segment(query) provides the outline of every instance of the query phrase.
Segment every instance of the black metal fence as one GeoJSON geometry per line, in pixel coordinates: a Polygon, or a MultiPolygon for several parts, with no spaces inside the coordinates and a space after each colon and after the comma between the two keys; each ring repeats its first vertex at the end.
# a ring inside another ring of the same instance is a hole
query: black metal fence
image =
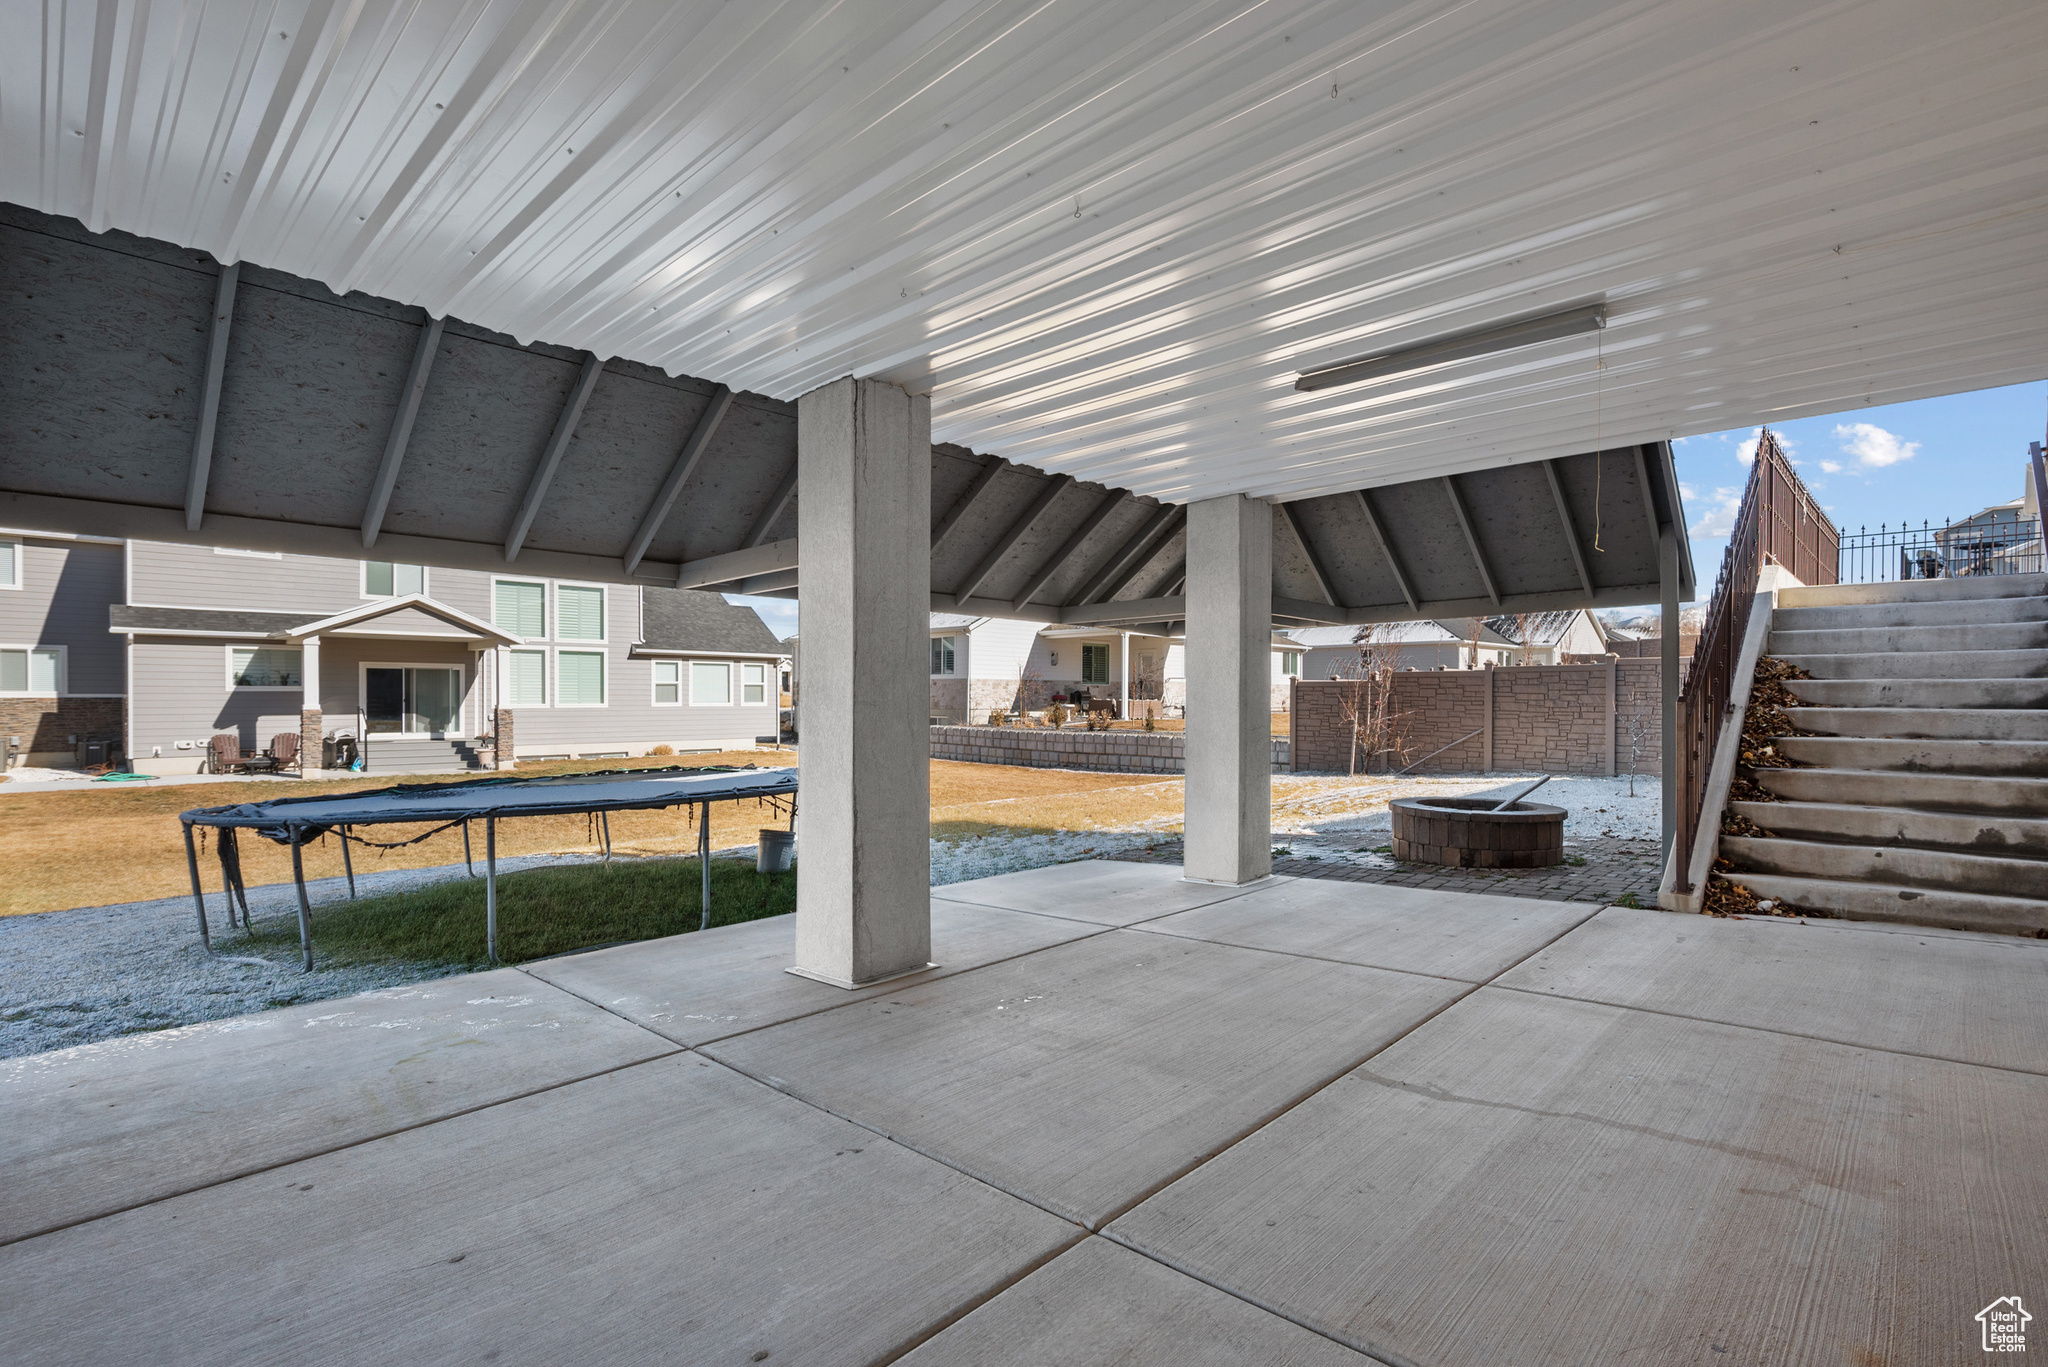
{"type": "Polygon", "coordinates": [[[1965,521],[1861,529],[1841,535],[1838,576],[1841,583],[1874,583],[2044,572],[2041,522],[2022,516],[2019,508],[1989,510],[1965,521]]]}

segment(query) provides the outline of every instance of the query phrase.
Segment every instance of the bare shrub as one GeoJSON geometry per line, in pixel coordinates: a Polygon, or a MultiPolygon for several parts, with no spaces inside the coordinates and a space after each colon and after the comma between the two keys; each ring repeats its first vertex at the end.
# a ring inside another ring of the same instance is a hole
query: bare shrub
{"type": "Polygon", "coordinates": [[[654,747],[650,750],[649,754],[653,756],[671,756],[675,754],[674,748],[666,744],[661,744],[654,747]]]}
{"type": "Polygon", "coordinates": [[[1333,675],[1343,686],[1337,691],[1340,713],[1351,732],[1348,773],[1357,775],[1361,758],[1369,770],[1375,759],[1385,759],[1390,766],[1407,760],[1408,744],[1405,723],[1407,714],[1394,712],[1393,689],[1398,646],[1384,628],[1367,624],[1353,637],[1358,649],[1356,657],[1342,661],[1333,675]]]}

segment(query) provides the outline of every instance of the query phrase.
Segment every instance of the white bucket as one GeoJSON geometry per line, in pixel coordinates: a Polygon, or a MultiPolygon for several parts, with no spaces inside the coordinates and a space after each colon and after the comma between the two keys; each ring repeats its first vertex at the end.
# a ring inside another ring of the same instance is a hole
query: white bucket
{"type": "Polygon", "coordinates": [[[758,831],[757,854],[757,871],[764,874],[788,872],[792,865],[794,837],[791,831],[772,828],[763,828],[758,831]]]}

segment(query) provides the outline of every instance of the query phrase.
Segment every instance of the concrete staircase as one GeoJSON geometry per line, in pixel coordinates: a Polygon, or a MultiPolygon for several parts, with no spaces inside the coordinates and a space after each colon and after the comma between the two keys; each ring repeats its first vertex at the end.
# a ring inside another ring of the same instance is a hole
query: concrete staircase
{"type": "Polygon", "coordinates": [[[391,740],[372,736],[367,747],[365,773],[459,773],[483,769],[481,757],[469,742],[448,740],[391,740]]]}
{"type": "Polygon", "coordinates": [[[1814,676],[1787,684],[1803,705],[1787,711],[1800,734],[1776,742],[1784,755],[1809,767],[1761,770],[1756,780],[1780,801],[1730,803],[1730,809],[1772,833],[1770,838],[1724,836],[1720,845],[1739,881],[1759,896],[1849,917],[2048,937],[2048,710],[2048,587],[2048,576],[2035,575],[1781,590],[1766,650],[1814,676]]]}

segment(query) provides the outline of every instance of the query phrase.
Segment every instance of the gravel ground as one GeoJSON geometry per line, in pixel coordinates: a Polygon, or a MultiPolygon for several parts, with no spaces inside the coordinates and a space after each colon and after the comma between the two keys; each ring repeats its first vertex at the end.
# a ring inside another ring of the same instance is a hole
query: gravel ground
{"type": "MultiPolygon", "coordinates": [[[[407,963],[322,967],[315,924],[315,971],[302,973],[296,956],[255,961],[237,946],[241,932],[226,930],[224,902],[217,891],[207,897],[216,953],[234,958],[209,958],[200,945],[190,896],[0,918],[0,1059],[115,1037],[342,996],[465,971],[453,964],[407,963]]],[[[360,892],[386,893],[466,875],[462,865],[366,873],[357,878],[360,892]]],[[[296,920],[296,896],[290,884],[250,887],[249,902],[255,920],[296,920]]],[[[500,871],[586,861],[589,856],[536,856],[500,860],[500,871]]],[[[347,897],[344,879],[323,879],[308,884],[313,906],[347,897]]]]}

